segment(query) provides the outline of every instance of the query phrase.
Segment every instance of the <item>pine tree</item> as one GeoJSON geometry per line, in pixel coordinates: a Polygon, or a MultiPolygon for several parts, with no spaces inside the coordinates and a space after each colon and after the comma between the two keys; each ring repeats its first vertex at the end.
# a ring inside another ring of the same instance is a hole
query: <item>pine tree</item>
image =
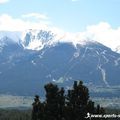
{"type": "Polygon", "coordinates": [[[76,120],[80,120],[80,119],[84,120],[85,117],[87,113],[87,108],[86,110],[88,101],[89,98],[89,95],[88,88],[84,86],[82,81],[79,82],[79,84],[77,84],[77,81],[75,81],[72,89],[70,90],[68,90],[67,99],[67,109],[69,109],[69,119],[67,115],[67,119],[72,120],[72,119],[76,120]]]}
{"type": "Polygon", "coordinates": [[[50,83],[46,85],[45,84],[46,98],[45,113],[45,119],[48,120],[56,120],[57,119],[58,120],[59,118],[59,90],[58,86],[51,83],[50,83]]]}
{"type": "Polygon", "coordinates": [[[41,104],[41,102],[38,95],[35,95],[34,101],[32,105],[33,105],[32,116],[32,120],[37,120],[41,119],[42,120],[43,118],[43,111],[44,107],[42,102],[41,104]]]}

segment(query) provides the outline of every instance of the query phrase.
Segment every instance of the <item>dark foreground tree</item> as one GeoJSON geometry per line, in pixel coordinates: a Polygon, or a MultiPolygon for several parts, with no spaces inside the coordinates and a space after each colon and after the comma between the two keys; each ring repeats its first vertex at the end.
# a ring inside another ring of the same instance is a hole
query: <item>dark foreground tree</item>
{"type": "Polygon", "coordinates": [[[45,86],[46,95],[45,106],[45,119],[48,120],[61,120],[61,119],[63,116],[63,109],[65,105],[65,99],[64,92],[64,88],[59,89],[58,86],[51,83],[46,85],[45,86]]]}
{"type": "Polygon", "coordinates": [[[32,113],[32,120],[36,120],[43,119],[44,112],[44,108],[43,103],[41,103],[38,95],[35,95],[34,101],[32,105],[33,106],[32,113]]]}
{"type": "MultiPolygon", "coordinates": [[[[72,88],[65,92],[64,88],[58,88],[58,86],[52,83],[45,85],[46,97],[45,101],[42,104],[39,100],[37,95],[37,101],[35,98],[35,102],[33,104],[32,120],[84,120],[88,119],[89,120],[90,118],[85,118],[90,114],[104,114],[104,109],[99,106],[95,107],[94,102],[89,99],[89,91],[87,87],[83,85],[83,82],[81,81],[79,81],[79,83],[76,81],[75,81],[72,88]]],[[[100,118],[91,118],[93,120],[97,120],[100,118]]]]}

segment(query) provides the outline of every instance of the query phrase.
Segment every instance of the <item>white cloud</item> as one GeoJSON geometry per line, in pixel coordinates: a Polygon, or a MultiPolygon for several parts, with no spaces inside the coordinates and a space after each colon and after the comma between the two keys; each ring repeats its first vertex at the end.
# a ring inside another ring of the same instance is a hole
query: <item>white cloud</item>
{"type": "Polygon", "coordinates": [[[99,24],[87,26],[85,31],[84,32],[72,33],[67,32],[63,33],[61,33],[61,36],[64,36],[60,38],[62,38],[61,41],[65,42],[67,41],[75,43],[73,44],[75,45],[79,43],[80,44],[85,44],[87,40],[88,42],[88,40],[91,41],[96,41],[101,43],[115,51],[118,46],[120,46],[120,27],[119,27],[115,29],[111,27],[111,25],[106,22],[100,22],[99,24]]]}
{"type": "MultiPolygon", "coordinates": [[[[84,39],[88,39],[92,40],[97,41],[111,48],[113,49],[111,50],[115,50],[118,45],[119,47],[120,43],[120,27],[119,27],[115,29],[112,28],[111,25],[106,22],[102,22],[96,25],[94,25],[88,26],[86,31],[84,32],[82,32],[84,39]]],[[[80,34],[81,36],[81,33],[80,34]]]]}
{"type": "Polygon", "coordinates": [[[80,0],[72,0],[72,2],[76,2],[80,0]]]}
{"type": "Polygon", "coordinates": [[[0,0],[0,4],[6,3],[10,1],[8,0],[0,0]]]}
{"type": "Polygon", "coordinates": [[[6,31],[22,31],[28,29],[36,29],[45,28],[43,29],[47,28],[47,27],[50,23],[50,21],[39,20],[37,21],[28,20],[24,20],[21,18],[14,18],[9,15],[5,14],[2,14],[0,17],[0,30],[3,31],[3,30],[6,31]]]}
{"type": "MultiPolygon", "coordinates": [[[[116,28],[112,28],[110,24],[106,22],[100,22],[99,24],[87,26],[85,31],[81,32],[74,33],[66,32],[63,30],[58,28],[51,25],[51,23],[47,17],[37,17],[39,18],[37,19],[42,18],[42,21],[41,19],[37,21],[31,21],[31,19],[25,20],[27,19],[19,18],[14,18],[6,14],[2,14],[4,15],[0,15],[0,31],[23,31],[29,29],[38,29],[36,30],[43,29],[52,30],[56,35],[57,33],[56,40],[64,42],[68,42],[66,41],[72,42],[76,45],[78,43],[83,44],[86,42],[84,41],[90,40],[97,41],[105,45],[106,46],[110,47],[112,50],[116,50],[116,47],[120,46],[120,27],[116,28]],[[43,20],[44,19],[46,20],[43,20]]],[[[38,14],[29,14],[28,17],[36,16],[38,14]]]]}
{"type": "Polygon", "coordinates": [[[24,18],[29,18],[33,17],[37,19],[41,19],[48,20],[48,17],[46,15],[37,13],[28,13],[30,14],[25,14],[21,16],[24,18]]]}

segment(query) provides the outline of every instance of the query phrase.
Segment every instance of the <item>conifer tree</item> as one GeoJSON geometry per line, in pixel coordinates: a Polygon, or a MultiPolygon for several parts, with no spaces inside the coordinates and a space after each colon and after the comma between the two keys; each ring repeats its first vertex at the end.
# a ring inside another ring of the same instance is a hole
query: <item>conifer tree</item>
{"type": "MultiPolygon", "coordinates": [[[[67,109],[69,109],[69,114],[73,114],[69,116],[69,120],[72,120],[74,118],[76,120],[80,120],[80,119],[84,120],[85,117],[87,113],[87,108],[86,110],[88,101],[89,98],[89,95],[88,88],[84,86],[82,81],[80,81],[78,85],[77,81],[75,81],[72,89],[70,90],[68,90],[67,99],[67,109]]],[[[68,120],[68,117],[67,118],[68,120]]]]}
{"type": "Polygon", "coordinates": [[[46,85],[45,84],[46,98],[45,112],[46,116],[45,114],[46,120],[59,120],[60,114],[60,107],[62,106],[62,102],[59,98],[62,96],[62,90],[61,92],[60,92],[58,86],[51,83],[50,83],[46,85]],[[60,94],[61,94],[61,96],[59,95],[60,94]]]}

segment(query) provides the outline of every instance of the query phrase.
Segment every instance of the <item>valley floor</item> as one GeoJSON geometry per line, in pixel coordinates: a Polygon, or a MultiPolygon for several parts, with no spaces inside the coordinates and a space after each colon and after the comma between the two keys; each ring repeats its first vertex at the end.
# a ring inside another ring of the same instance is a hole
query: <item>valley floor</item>
{"type": "MultiPolygon", "coordinates": [[[[32,106],[34,96],[20,96],[4,95],[0,95],[0,108],[22,108],[20,109],[24,108],[22,109],[27,108],[31,108],[32,106]]],[[[96,105],[99,104],[103,107],[108,108],[120,109],[120,98],[118,97],[110,97],[112,98],[108,97],[94,97],[90,98],[95,102],[96,105]]]]}
{"type": "MultiPolygon", "coordinates": [[[[4,95],[0,95],[0,120],[31,120],[31,112],[33,100],[34,97],[32,96],[20,96],[4,95]]],[[[94,98],[90,98],[95,102],[95,105],[100,104],[103,108],[104,106],[107,115],[111,115],[115,114],[116,115],[120,115],[120,98],[115,97],[111,98],[96,97],[92,97],[94,98]]],[[[114,118],[108,118],[110,119],[106,119],[109,120],[117,120],[114,118]]]]}
{"type": "Polygon", "coordinates": [[[31,110],[25,110],[11,109],[0,109],[0,120],[31,120],[31,110]]]}
{"type": "MultiPolygon", "coordinates": [[[[31,120],[31,109],[22,110],[14,109],[0,109],[0,120],[31,120]]],[[[107,108],[105,109],[106,111],[106,115],[111,115],[115,114],[116,115],[120,115],[120,109],[113,109],[107,108]]],[[[110,119],[106,119],[109,120],[117,120],[114,118],[108,118],[110,119]]]]}

